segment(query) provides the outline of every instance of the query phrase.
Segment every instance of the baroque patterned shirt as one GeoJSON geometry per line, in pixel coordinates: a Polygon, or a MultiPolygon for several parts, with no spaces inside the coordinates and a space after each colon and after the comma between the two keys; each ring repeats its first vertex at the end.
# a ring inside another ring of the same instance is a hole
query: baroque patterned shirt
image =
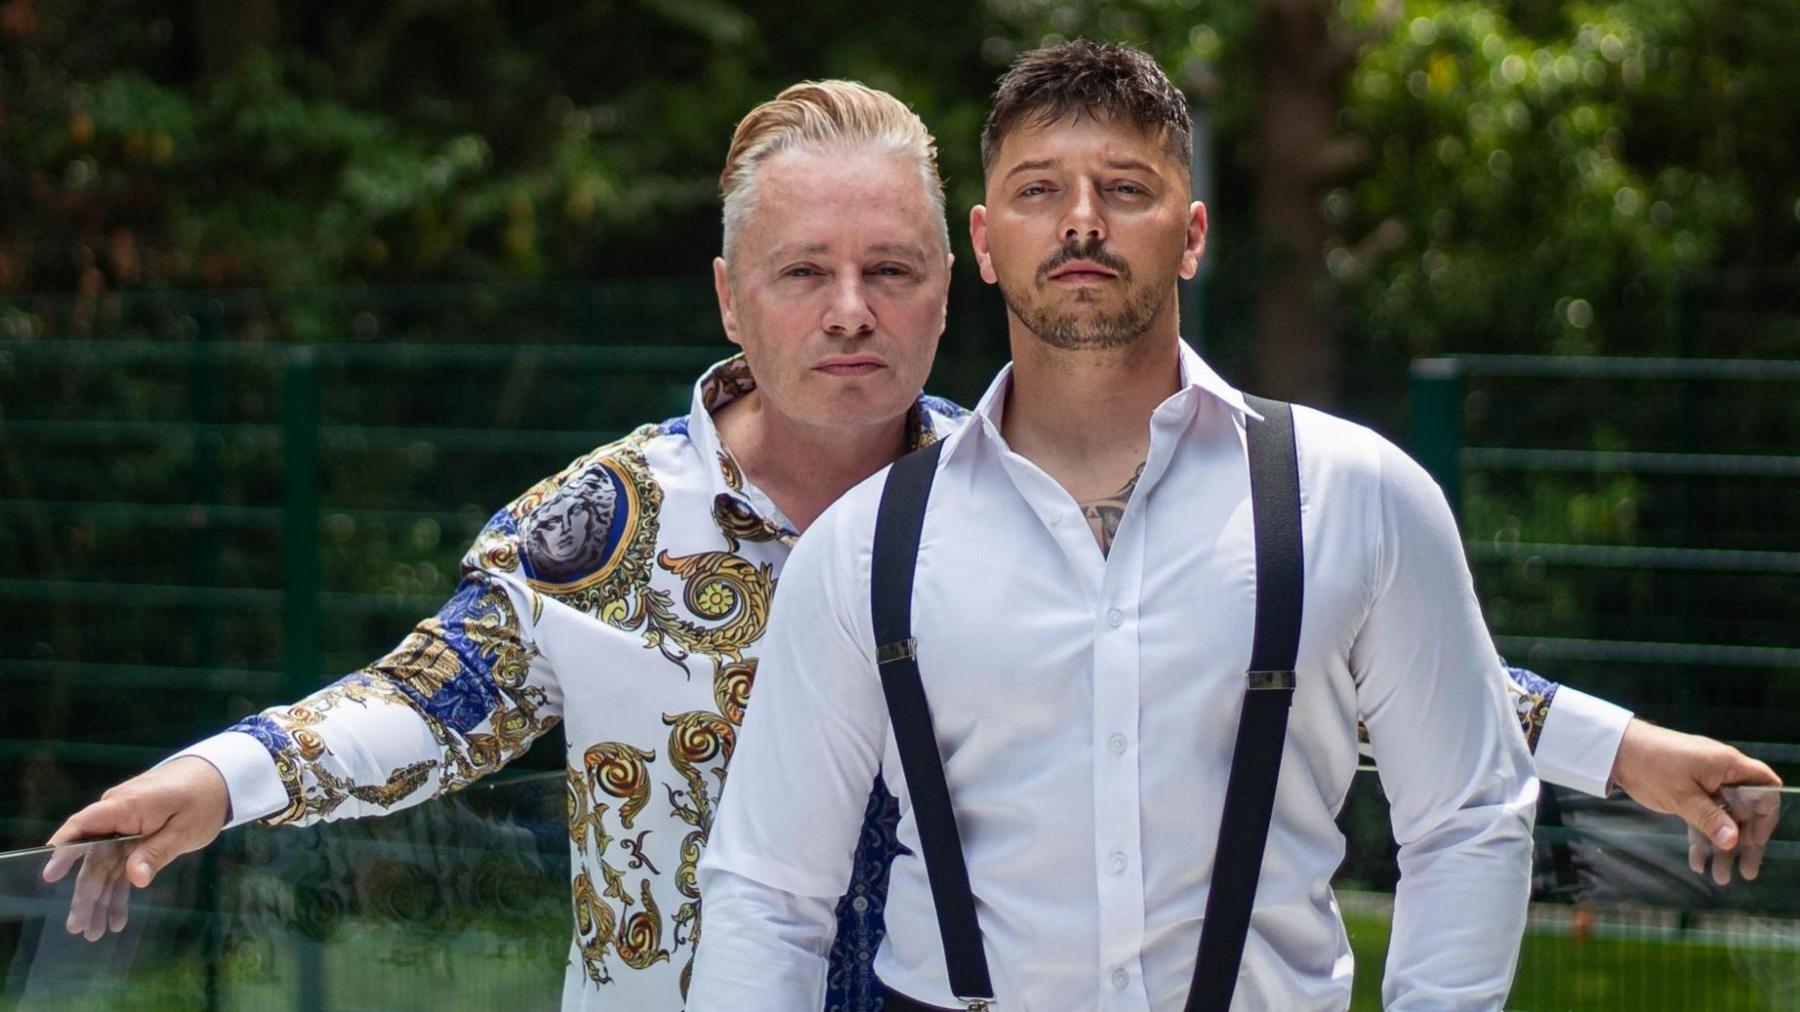
{"type": "MultiPolygon", "coordinates": [[[[711,413],[755,387],[743,358],[716,365],[698,382],[690,415],[643,428],[579,458],[493,516],[464,558],[462,581],[446,605],[385,657],[293,705],[267,710],[188,750],[218,766],[230,787],[234,823],[298,824],[392,811],[465,786],[511,761],[560,719],[569,743],[567,777],[574,930],[564,1008],[675,1009],[682,1001],[702,923],[695,874],[749,692],[777,575],[796,536],[783,516],[746,477],[715,431],[711,413]]],[[[850,1008],[872,1003],[867,965],[879,935],[880,881],[860,881],[843,900],[847,917],[837,1001],[850,1008]]],[[[907,421],[913,446],[937,440],[964,411],[947,402],[922,396],[907,421]]],[[[862,859],[871,874],[885,874],[889,835],[875,829],[862,859]]],[[[891,820],[892,800],[877,790],[870,810],[891,820]]]]}
{"type": "MultiPolygon", "coordinates": [[[[697,384],[691,412],[589,452],[494,515],[465,557],[463,579],[449,601],[386,657],[291,706],[273,708],[187,750],[218,766],[229,787],[234,821],[297,825],[396,810],[467,785],[520,755],[538,735],[560,720],[567,736],[574,937],[565,989],[567,1008],[679,1009],[701,923],[695,872],[751,685],[772,591],[796,536],[780,513],[742,473],[716,434],[711,413],[755,387],[745,362],[737,356],[712,368],[697,384]]],[[[878,783],[870,798],[828,973],[825,1007],[832,1012],[873,1012],[878,1006],[870,963],[883,934],[882,910],[889,859],[896,851],[897,804],[878,783]]],[[[1585,787],[1605,780],[1627,713],[1514,668],[1511,691],[1545,779],[1585,787]]],[[[920,446],[950,432],[967,413],[943,399],[923,397],[908,422],[913,443],[920,446]]]]}

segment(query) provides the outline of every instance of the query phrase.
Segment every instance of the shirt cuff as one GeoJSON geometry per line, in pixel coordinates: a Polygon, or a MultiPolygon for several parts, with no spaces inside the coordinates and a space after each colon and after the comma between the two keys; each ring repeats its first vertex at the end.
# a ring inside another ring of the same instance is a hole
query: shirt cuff
{"type": "Polygon", "coordinates": [[[251,735],[228,731],[200,741],[172,757],[194,756],[209,762],[226,782],[230,803],[230,812],[225,830],[275,814],[289,806],[288,794],[277,773],[275,761],[261,742],[251,735]]]}
{"type": "Polygon", "coordinates": [[[1608,793],[1610,776],[1625,729],[1633,716],[1632,712],[1602,699],[1579,691],[1565,684],[1559,687],[1551,703],[1534,755],[1538,777],[1547,782],[1603,798],[1608,793]]]}

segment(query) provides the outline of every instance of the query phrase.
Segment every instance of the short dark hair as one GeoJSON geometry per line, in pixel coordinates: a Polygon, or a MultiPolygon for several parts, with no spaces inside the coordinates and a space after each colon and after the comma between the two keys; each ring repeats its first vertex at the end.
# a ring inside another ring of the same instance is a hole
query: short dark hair
{"type": "Polygon", "coordinates": [[[1003,139],[1013,130],[1030,125],[1040,126],[1083,116],[1127,122],[1164,139],[1171,155],[1187,165],[1192,157],[1192,123],[1186,100],[1151,56],[1139,50],[1114,44],[1080,40],[1032,50],[1021,55],[998,81],[991,109],[980,138],[983,173],[990,171],[1003,139]]]}

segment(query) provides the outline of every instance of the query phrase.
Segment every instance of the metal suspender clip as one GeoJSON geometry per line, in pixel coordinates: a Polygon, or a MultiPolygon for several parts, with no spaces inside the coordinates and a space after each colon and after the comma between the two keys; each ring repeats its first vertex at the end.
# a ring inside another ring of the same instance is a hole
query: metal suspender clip
{"type": "Polygon", "coordinates": [[[1267,690],[1293,690],[1296,686],[1295,672],[1291,670],[1268,670],[1262,671],[1252,670],[1247,673],[1248,691],[1267,690]]]}
{"type": "Polygon", "coordinates": [[[965,1005],[968,1012],[994,1012],[998,1007],[997,1002],[990,998],[964,998],[959,996],[957,1000],[965,1005]]]}
{"type": "Polygon", "coordinates": [[[879,645],[877,649],[877,662],[879,666],[906,659],[916,659],[916,638],[909,637],[900,641],[879,645]]]}

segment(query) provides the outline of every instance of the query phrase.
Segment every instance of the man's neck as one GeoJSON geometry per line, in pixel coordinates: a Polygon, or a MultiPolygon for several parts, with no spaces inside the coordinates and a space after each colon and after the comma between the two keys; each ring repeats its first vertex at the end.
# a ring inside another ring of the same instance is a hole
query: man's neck
{"type": "Polygon", "coordinates": [[[719,409],[713,417],[719,436],[750,480],[772,501],[797,531],[803,532],[834,502],[855,485],[897,459],[906,449],[906,415],[873,426],[828,428],[805,425],[778,412],[760,392],[754,390],[719,409]]]}
{"type": "Polygon", "coordinates": [[[1156,407],[1180,388],[1180,345],[1174,326],[1154,329],[1127,347],[1076,351],[1052,348],[1013,319],[1013,369],[1002,418],[1002,432],[1011,448],[1053,476],[1079,503],[1100,499],[1122,489],[1144,461],[1149,445],[1149,420],[1156,407]]]}

